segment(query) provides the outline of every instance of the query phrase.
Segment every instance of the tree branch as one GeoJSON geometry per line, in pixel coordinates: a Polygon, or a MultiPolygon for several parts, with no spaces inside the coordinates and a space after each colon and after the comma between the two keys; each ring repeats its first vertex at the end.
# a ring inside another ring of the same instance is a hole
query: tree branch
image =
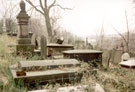
{"type": "Polygon", "coordinates": [[[30,0],[26,0],[26,2],[28,2],[35,10],[39,12],[43,15],[44,15],[44,12],[43,12],[36,7],[30,0]]]}
{"type": "Polygon", "coordinates": [[[41,0],[39,0],[41,8],[45,13],[45,11],[41,0]]]}
{"type": "Polygon", "coordinates": [[[67,8],[60,6],[62,5],[57,4],[53,5],[56,6],[64,10],[72,10],[72,8],[67,8]]]}
{"type": "Polygon", "coordinates": [[[129,37],[130,33],[128,20],[127,12],[125,11],[126,24],[127,30],[127,40],[129,43],[129,37]]]}
{"type": "Polygon", "coordinates": [[[127,44],[127,41],[123,35],[115,28],[112,26],[112,27],[123,39],[127,44]]]}
{"type": "Polygon", "coordinates": [[[47,0],[44,1],[45,5],[46,10],[47,8],[47,0]]]}
{"type": "Polygon", "coordinates": [[[48,10],[49,10],[55,5],[56,1],[57,0],[54,0],[52,4],[49,6],[48,5],[48,10]]]}

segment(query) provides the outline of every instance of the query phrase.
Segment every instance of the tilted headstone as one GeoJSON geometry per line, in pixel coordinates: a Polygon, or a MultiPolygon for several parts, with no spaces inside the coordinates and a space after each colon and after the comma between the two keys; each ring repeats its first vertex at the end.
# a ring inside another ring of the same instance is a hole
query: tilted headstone
{"type": "Polygon", "coordinates": [[[47,41],[45,37],[46,36],[41,36],[40,45],[41,43],[41,57],[42,59],[46,59],[47,55],[47,41]]]}
{"type": "Polygon", "coordinates": [[[113,59],[113,63],[116,64],[120,63],[121,61],[122,51],[115,51],[114,54],[113,59]]]}
{"type": "Polygon", "coordinates": [[[102,56],[102,62],[104,67],[109,67],[109,63],[111,59],[111,51],[107,50],[104,50],[102,56]]]}
{"type": "Polygon", "coordinates": [[[130,55],[128,53],[124,53],[123,55],[122,53],[121,59],[122,61],[126,61],[130,59],[130,55]]]}

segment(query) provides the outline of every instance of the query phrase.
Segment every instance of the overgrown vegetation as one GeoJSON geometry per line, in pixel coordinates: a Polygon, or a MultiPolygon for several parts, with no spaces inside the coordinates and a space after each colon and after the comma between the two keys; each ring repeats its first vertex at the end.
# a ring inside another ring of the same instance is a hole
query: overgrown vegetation
{"type": "MultiPolygon", "coordinates": [[[[58,84],[54,82],[49,83],[46,85],[41,85],[37,83],[37,87],[35,88],[41,89],[45,89],[45,88],[54,90],[54,92],[55,92],[56,89],[60,87],[78,85],[88,85],[90,86],[87,90],[86,88],[86,92],[93,92],[93,88],[89,88],[92,86],[90,85],[95,85],[95,83],[99,83],[105,90],[105,92],[134,92],[133,88],[135,88],[135,71],[131,69],[125,69],[121,68],[118,66],[114,66],[111,64],[109,69],[105,69],[100,67],[96,68],[93,67],[92,64],[83,63],[82,62],[81,67],[79,72],[83,73],[83,75],[82,79],[79,83],[75,81],[69,84],[69,83],[58,84]]],[[[10,48],[12,47],[9,48],[8,45],[15,44],[16,38],[11,37],[13,38],[6,36],[8,35],[0,35],[0,72],[0,92],[27,92],[27,88],[21,85],[24,83],[20,82],[16,86],[15,83],[13,79],[12,78],[9,68],[10,65],[15,64],[19,61],[24,60],[28,59],[27,58],[23,56],[17,56],[13,54],[11,54],[15,49],[14,47],[10,48]]],[[[38,56],[33,56],[32,58],[28,58],[32,60],[37,60],[41,58],[38,56]]]]}

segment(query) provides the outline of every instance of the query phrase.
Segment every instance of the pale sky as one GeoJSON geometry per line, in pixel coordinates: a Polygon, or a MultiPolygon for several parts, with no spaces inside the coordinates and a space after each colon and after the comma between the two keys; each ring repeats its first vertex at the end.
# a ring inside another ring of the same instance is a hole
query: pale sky
{"type": "MultiPolygon", "coordinates": [[[[70,7],[74,9],[72,10],[70,10],[62,11],[60,15],[61,15],[62,19],[60,19],[60,22],[59,22],[62,27],[68,31],[82,37],[86,37],[90,35],[95,35],[95,34],[100,32],[102,26],[103,24],[104,29],[104,33],[107,34],[118,34],[112,29],[111,25],[112,25],[122,32],[125,32],[126,27],[125,22],[125,14],[124,16],[125,10],[128,12],[128,16],[129,20],[133,20],[133,19],[135,16],[132,14],[134,9],[133,10],[133,5],[135,8],[135,6],[132,2],[132,0],[59,0],[61,1],[57,0],[65,7],[70,7]]],[[[12,0],[13,3],[17,3],[21,0],[12,0]]],[[[0,5],[0,9],[2,9],[1,6],[3,5],[0,5]]],[[[27,4],[27,10],[29,6],[27,4]]],[[[7,0],[5,1],[9,1],[11,0],[7,0]]],[[[133,26],[135,26],[134,24],[133,26]]]]}

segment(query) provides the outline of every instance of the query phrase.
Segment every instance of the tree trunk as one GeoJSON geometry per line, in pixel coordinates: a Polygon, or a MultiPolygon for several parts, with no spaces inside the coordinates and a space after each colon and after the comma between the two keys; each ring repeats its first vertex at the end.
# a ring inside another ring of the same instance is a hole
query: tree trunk
{"type": "Polygon", "coordinates": [[[52,42],[52,29],[50,21],[49,12],[47,12],[45,16],[45,19],[47,30],[49,41],[52,42]]]}

